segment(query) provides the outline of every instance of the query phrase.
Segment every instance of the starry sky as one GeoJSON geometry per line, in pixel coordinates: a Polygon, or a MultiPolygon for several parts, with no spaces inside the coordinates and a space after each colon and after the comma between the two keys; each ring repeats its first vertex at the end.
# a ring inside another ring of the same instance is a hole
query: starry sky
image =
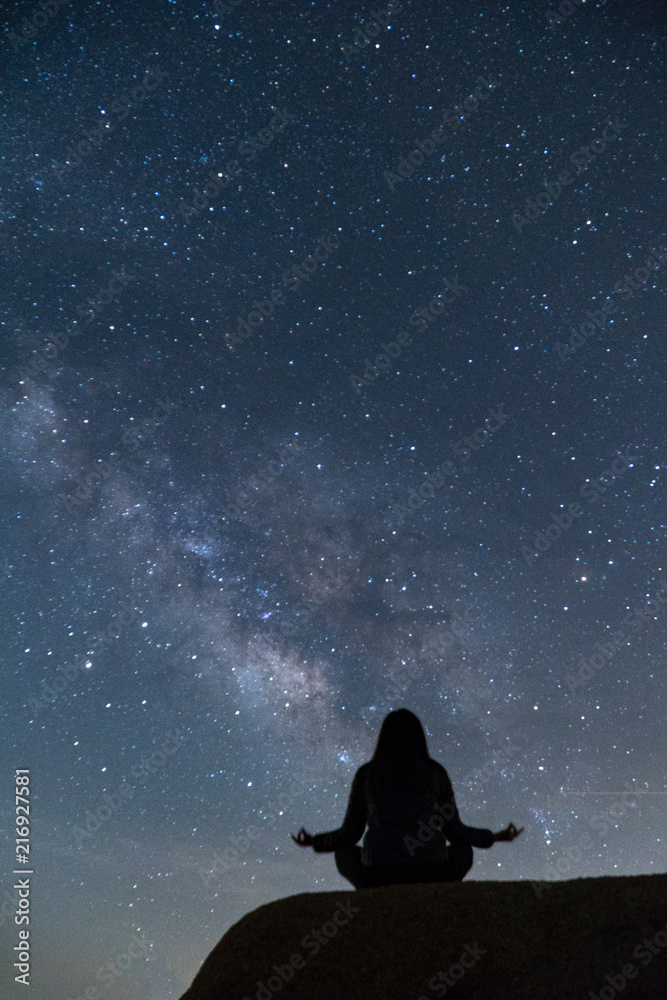
{"type": "MultiPolygon", "coordinates": [[[[340,826],[355,770],[371,757],[381,722],[388,710],[408,706],[425,726],[431,755],[448,769],[464,823],[498,830],[511,821],[526,828],[519,840],[477,852],[470,879],[551,879],[664,872],[664,755],[666,596],[664,387],[667,242],[664,227],[665,21],[658,2],[538,4],[394,4],[392,9],[329,3],[209,2],[38,4],[4,4],[0,241],[3,262],[0,379],[3,815],[3,901],[14,899],[13,772],[31,769],[32,996],[75,1000],[93,986],[115,1000],[177,998],[226,929],[258,905],[296,893],[348,889],[331,856],[300,849],[289,837],[302,825],[313,834],[340,826]],[[135,933],[141,956],[117,971],[135,933]]],[[[0,1000],[19,997],[10,963],[17,930],[5,916],[1,936],[0,1000]]]]}

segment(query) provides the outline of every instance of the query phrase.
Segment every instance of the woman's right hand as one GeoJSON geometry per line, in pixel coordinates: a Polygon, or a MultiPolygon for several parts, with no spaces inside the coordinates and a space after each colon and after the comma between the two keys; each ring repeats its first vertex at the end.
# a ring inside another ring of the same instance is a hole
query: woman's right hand
{"type": "Polygon", "coordinates": [[[293,840],[300,846],[305,847],[312,846],[313,841],[313,837],[302,827],[298,832],[297,836],[291,835],[293,840]]]}
{"type": "Polygon", "coordinates": [[[494,841],[511,841],[523,832],[523,827],[517,830],[514,824],[510,823],[507,828],[494,834],[494,841]]]}

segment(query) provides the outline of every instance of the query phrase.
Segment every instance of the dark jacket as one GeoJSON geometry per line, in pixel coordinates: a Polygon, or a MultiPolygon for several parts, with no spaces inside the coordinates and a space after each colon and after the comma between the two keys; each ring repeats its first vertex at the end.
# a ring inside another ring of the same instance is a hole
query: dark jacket
{"type": "Polygon", "coordinates": [[[317,834],[313,838],[313,847],[316,853],[333,851],[340,847],[355,845],[368,826],[362,845],[361,860],[365,866],[442,863],[448,860],[446,842],[466,843],[479,848],[489,848],[493,843],[493,833],[488,829],[465,826],[460,820],[450,780],[445,769],[435,759],[418,763],[414,782],[406,795],[386,785],[376,793],[370,792],[368,779],[370,762],[361,766],[354,776],[345,817],[341,828],[330,832],[317,834]]]}

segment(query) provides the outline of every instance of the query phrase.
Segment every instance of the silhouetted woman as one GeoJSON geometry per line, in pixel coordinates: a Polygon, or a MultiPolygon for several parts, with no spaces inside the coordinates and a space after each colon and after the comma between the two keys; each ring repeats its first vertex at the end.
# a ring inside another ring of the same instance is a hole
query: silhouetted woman
{"type": "Polygon", "coordinates": [[[473,865],[473,847],[488,848],[496,841],[511,841],[523,831],[512,824],[495,834],[488,829],[465,826],[460,820],[450,780],[445,769],[430,757],[422,724],[414,713],[404,708],[387,714],[382,724],[373,758],[358,769],[353,780],[346,815],[340,829],[311,836],[302,827],[293,839],[300,847],[312,846],[317,853],[333,851],[338,872],[356,888],[403,883],[461,881],[473,865]],[[368,829],[361,848],[357,844],[368,823],[368,829]]]}

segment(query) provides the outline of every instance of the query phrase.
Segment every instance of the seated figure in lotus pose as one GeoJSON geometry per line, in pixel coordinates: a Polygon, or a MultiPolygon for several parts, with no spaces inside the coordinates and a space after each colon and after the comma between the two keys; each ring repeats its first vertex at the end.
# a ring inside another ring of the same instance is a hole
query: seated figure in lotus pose
{"type": "Polygon", "coordinates": [[[424,730],[418,716],[403,708],[387,714],[382,724],[373,758],[357,770],[352,783],[347,810],[342,826],[334,831],[311,835],[302,827],[292,839],[301,847],[312,846],[317,853],[333,851],[337,870],[356,888],[405,883],[461,881],[473,865],[473,847],[488,848],[497,841],[511,841],[523,831],[512,824],[495,834],[489,829],[466,826],[460,820],[449,776],[444,768],[429,756],[424,730]],[[356,845],[367,826],[362,848],[356,845]]]}

